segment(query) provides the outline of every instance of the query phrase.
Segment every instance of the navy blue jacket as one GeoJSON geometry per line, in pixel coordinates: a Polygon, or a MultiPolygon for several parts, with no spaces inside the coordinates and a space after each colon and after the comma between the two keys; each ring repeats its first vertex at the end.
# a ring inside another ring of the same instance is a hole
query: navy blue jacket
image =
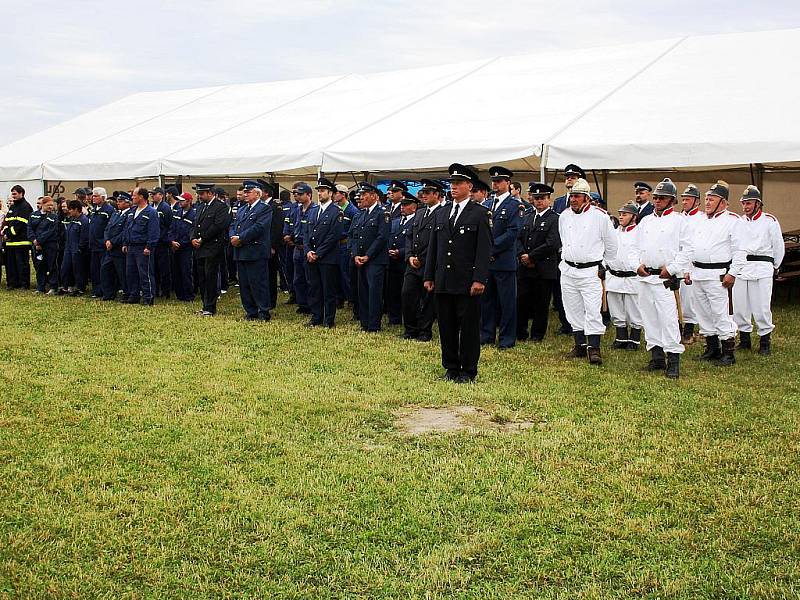
{"type": "Polygon", "coordinates": [[[359,213],[359,209],[351,203],[347,202],[342,210],[343,212],[343,222],[342,241],[347,241],[349,238],[349,232],[354,218],[359,213]]]}
{"type": "Polygon", "coordinates": [[[65,251],[71,253],[84,253],[89,251],[89,218],[85,215],[81,214],[77,219],[70,218],[66,223],[65,251]]]}
{"type": "Polygon", "coordinates": [[[112,245],[111,250],[106,252],[111,256],[119,257],[123,256],[122,250],[124,229],[131,209],[127,209],[123,212],[115,212],[110,218],[104,232],[104,246],[106,241],[110,241],[112,245]]]}
{"type": "Polygon", "coordinates": [[[368,256],[370,264],[387,265],[389,261],[388,252],[388,242],[390,234],[390,217],[379,204],[373,207],[371,213],[364,209],[352,223],[350,232],[352,241],[351,252],[355,256],[368,256]]]}
{"type": "Polygon", "coordinates": [[[271,241],[270,236],[272,219],[274,211],[272,207],[260,201],[251,206],[244,205],[238,208],[236,219],[229,229],[231,237],[238,236],[242,245],[238,247],[234,246],[233,251],[234,260],[243,261],[267,260],[270,256],[271,248],[271,241]]]}
{"type": "Polygon", "coordinates": [[[305,252],[314,251],[317,255],[316,264],[338,264],[339,256],[337,249],[342,236],[344,216],[342,209],[331,201],[328,207],[322,212],[319,207],[307,227],[308,234],[305,238],[305,252]]]}
{"type": "Polygon", "coordinates": [[[388,244],[388,250],[399,250],[399,254],[397,258],[389,258],[390,271],[405,272],[406,249],[407,239],[411,238],[412,227],[414,219],[414,215],[410,215],[401,229],[402,216],[392,220],[390,226],[390,236],[388,244]]]}
{"type": "Polygon", "coordinates": [[[89,224],[90,246],[93,251],[99,251],[104,250],[105,230],[109,222],[112,215],[117,211],[106,202],[99,206],[92,206],[89,211],[89,224]]]}
{"type": "Polygon", "coordinates": [[[166,244],[169,241],[168,236],[169,229],[172,223],[172,209],[166,200],[162,200],[157,206],[154,206],[158,214],[159,228],[159,236],[158,243],[166,244]]]}
{"type": "Polygon", "coordinates": [[[294,221],[291,230],[292,239],[296,246],[303,248],[307,233],[307,227],[310,220],[314,218],[319,207],[315,204],[310,204],[308,209],[304,211],[299,203],[294,215],[294,221]]]}
{"type": "Polygon", "coordinates": [[[173,210],[173,218],[168,235],[168,242],[178,242],[182,248],[191,247],[191,236],[196,216],[197,209],[192,205],[185,213],[184,209],[177,205],[173,210]]]}
{"type": "Polygon", "coordinates": [[[489,271],[517,271],[517,264],[516,245],[519,232],[522,226],[522,206],[510,193],[497,207],[492,216],[492,227],[493,247],[489,265],[489,271]]]}
{"type": "Polygon", "coordinates": [[[154,250],[160,238],[160,232],[159,215],[155,208],[148,205],[142,210],[138,216],[135,216],[136,207],[131,207],[128,216],[128,221],[126,225],[124,237],[124,245],[144,245],[146,249],[154,250]]]}
{"type": "Polygon", "coordinates": [[[28,225],[28,237],[32,244],[35,239],[40,245],[55,244],[58,242],[60,231],[59,217],[55,211],[48,214],[43,213],[38,210],[30,215],[28,225]]]}

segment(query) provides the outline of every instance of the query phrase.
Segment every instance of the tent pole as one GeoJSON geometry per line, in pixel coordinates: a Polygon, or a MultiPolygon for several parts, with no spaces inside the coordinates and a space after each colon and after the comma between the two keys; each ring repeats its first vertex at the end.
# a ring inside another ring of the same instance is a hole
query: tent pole
{"type": "Polygon", "coordinates": [[[602,196],[605,201],[608,202],[608,169],[603,169],[602,172],[602,196]]]}
{"type": "Polygon", "coordinates": [[[546,171],[548,155],[549,146],[546,144],[542,144],[542,149],[540,163],[540,181],[546,184],[546,171]]]}

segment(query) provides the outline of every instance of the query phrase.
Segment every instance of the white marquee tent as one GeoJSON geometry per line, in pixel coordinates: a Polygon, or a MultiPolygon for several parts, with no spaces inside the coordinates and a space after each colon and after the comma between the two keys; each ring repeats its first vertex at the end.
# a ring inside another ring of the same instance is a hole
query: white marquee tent
{"type": "Polygon", "coordinates": [[[0,148],[0,182],[31,180],[102,180],[173,176],[283,174],[321,170],[325,172],[438,170],[455,161],[477,165],[506,163],[532,170],[575,162],[589,169],[696,169],[745,164],[790,165],[800,162],[800,120],[793,116],[800,99],[800,29],[764,32],[724,34],[536,54],[390,72],[135,94],[0,148]],[[498,81],[510,85],[498,90],[498,81]]]}

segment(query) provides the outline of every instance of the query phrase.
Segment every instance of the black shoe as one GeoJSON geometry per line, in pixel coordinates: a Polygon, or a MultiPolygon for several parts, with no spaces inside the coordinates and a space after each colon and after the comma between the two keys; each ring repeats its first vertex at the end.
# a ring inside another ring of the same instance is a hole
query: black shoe
{"type": "Polygon", "coordinates": [[[752,350],[751,332],[739,332],[739,343],[736,347],[736,350],[752,350]]]}
{"type": "Polygon", "coordinates": [[[140,302],[141,305],[149,306],[153,306],[154,305],[154,301],[153,299],[147,300],[146,301],[143,297],[140,302]]]}
{"type": "Polygon", "coordinates": [[[258,315],[258,320],[263,322],[267,322],[271,320],[271,315],[268,311],[267,313],[258,315]]]}
{"type": "Polygon", "coordinates": [[[291,305],[295,304],[297,303],[295,295],[292,293],[290,293],[289,297],[287,300],[286,304],[291,305]]]}
{"type": "Polygon", "coordinates": [[[626,349],[628,345],[629,340],[628,329],[627,327],[616,327],[616,336],[612,346],[613,349],[626,349]]]}
{"type": "Polygon", "coordinates": [[[714,335],[706,337],[706,346],[704,351],[698,358],[698,360],[705,361],[713,361],[718,360],[721,356],[720,344],[718,336],[714,335]]]}
{"type": "Polygon", "coordinates": [[[84,292],[80,290],[76,289],[69,293],[70,296],[74,297],[78,297],[84,295],[84,292]]]}
{"type": "Polygon", "coordinates": [[[305,322],[304,327],[309,328],[317,327],[323,325],[319,322],[310,321],[306,323],[305,322]]]}
{"type": "Polygon", "coordinates": [[[767,334],[760,336],[758,353],[763,356],[767,356],[771,354],[771,333],[767,333],[767,334]]]}
{"type": "Polygon", "coordinates": [[[631,327],[630,332],[628,337],[629,339],[625,349],[631,351],[638,351],[640,348],[641,334],[642,330],[637,328],[631,327]]]}
{"type": "Polygon", "coordinates": [[[474,378],[465,373],[460,373],[456,378],[454,381],[459,384],[467,384],[472,383],[474,382],[474,378]]]}
{"type": "Polygon", "coordinates": [[[399,336],[402,339],[409,340],[416,339],[416,335],[407,331],[405,332],[399,336]]]}
{"type": "Polygon", "coordinates": [[[95,299],[100,299],[102,298],[102,294],[98,294],[92,293],[90,296],[90,298],[95,299]]]}
{"type": "Polygon", "coordinates": [[[558,334],[563,335],[572,335],[573,333],[571,326],[567,325],[563,325],[558,329],[558,334]]]}
{"type": "Polygon", "coordinates": [[[258,320],[258,317],[254,315],[246,315],[244,318],[245,321],[254,321],[258,320]]]}
{"type": "Polygon", "coordinates": [[[306,307],[299,306],[296,310],[295,312],[298,314],[311,314],[311,312],[310,308],[306,307]]]}
{"type": "Polygon", "coordinates": [[[534,336],[530,338],[530,341],[534,343],[539,343],[543,342],[543,337],[534,336]]]}
{"type": "Polygon", "coordinates": [[[644,370],[647,371],[651,371],[664,370],[667,366],[665,358],[665,354],[662,347],[655,346],[650,350],[651,354],[651,359],[644,370]]]}
{"type": "Polygon", "coordinates": [[[423,342],[430,342],[432,338],[433,337],[429,334],[420,334],[420,335],[416,337],[416,341],[423,342]]]}
{"type": "Polygon", "coordinates": [[[665,376],[671,379],[679,379],[679,371],[680,353],[667,353],[666,357],[667,361],[665,376]]]}
{"type": "Polygon", "coordinates": [[[444,379],[447,381],[457,381],[457,380],[460,376],[460,374],[458,370],[452,369],[447,369],[444,375],[444,379]]]}
{"type": "Polygon", "coordinates": [[[721,355],[719,359],[714,362],[718,366],[730,366],[735,364],[735,338],[729,338],[731,339],[721,341],[721,355]]]}

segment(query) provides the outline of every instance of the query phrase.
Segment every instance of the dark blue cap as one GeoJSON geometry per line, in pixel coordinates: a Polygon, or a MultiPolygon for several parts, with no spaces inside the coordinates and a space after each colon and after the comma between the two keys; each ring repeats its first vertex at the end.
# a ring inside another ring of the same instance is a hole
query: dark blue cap
{"type": "Polygon", "coordinates": [[[422,179],[421,182],[423,190],[430,191],[438,191],[440,194],[444,192],[444,187],[439,181],[428,179],[422,179]]]}
{"type": "Polygon", "coordinates": [[[276,195],[274,186],[269,182],[260,178],[256,181],[261,185],[261,189],[263,190],[264,194],[270,197],[274,197],[276,195]]]}
{"type": "Polygon", "coordinates": [[[640,181],[636,181],[633,186],[635,190],[644,190],[652,192],[652,186],[645,182],[640,181]]]}
{"type": "Polygon", "coordinates": [[[404,193],[403,191],[403,197],[400,201],[401,204],[416,203],[418,203],[418,198],[409,192],[405,191],[404,193]]]}
{"type": "Polygon", "coordinates": [[[262,184],[256,180],[244,180],[242,185],[244,189],[244,191],[248,191],[253,189],[257,189],[262,190],[263,188],[262,184]]]}
{"type": "Polygon", "coordinates": [[[164,194],[164,190],[162,187],[158,186],[156,187],[155,187],[151,190],[151,194],[154,195],[159,193],[163,195],[164,194]]]}
{"type": "Polygon", "coordinates": [[[328,179],[323,177],[319,177],[316,189],[328,189],[332,191],[336,190],[335,184],[328,179]]]}
{"type": "Polygon", "coordinates": [[[476,178],[473,182],[473,191],[483,191],[487,193],[491,190],[490,186],[481,180],[476,178]]]}
{"type": "Polygon", "coordinates": [[[555,190],[553,188],[545,183],[539,182],[531,182],[528,189],[529,193],[536,195],[552,194],[555,190]]]}
{"type": "Polygon", "coordinates": [[[193,189],[199,192],[208,191],[213,191],[215,184],[211,183],[198,183],[191,189],[193,189]]]}
{"type": "Polygon", "coordinates": [[[313,192],[312,188],[305,182],[298,182],[294,184],[293,189],[294,191],[305,194],[312,194],[313,192]]]}
{"type": "Polygon", "coordinates": [[[171,185],[166,188],[166,192],[167,194],[171,194],[177,196],[179,193],[177,186],[171,185]]]}
{"type": "Polygon", "coordinates": [[[513,176],[513,172],[506,168],[501,166],[492,166],[489,170],[491,180],[500,179],[511,179],[513,176]]]}
{"type": "Polygon", "coordinates": [[[125,191],[120,191],[118,192],[117,193],[117,200],[123,200],[129,202],[132,200],[132,195],[125,191]]]}
{"type": "Polygon", "coordinates": [[[474,171],[464,165],[457,163],[452,163],[448,169],[450,180],[459,179],[470,181],[474,183],[478,181],[478,178],[474,171]]]}
{"type": "Polygon", "coordinates": [[[380,190],[376,187],[365,181],[363,181],[358,183],[358,191],[361,193],[368,192],[372,192],[377,193],[380,197],[381,193],[380,190]]]}
{"type": "Polygon", "coordinates": [[[398,191],[407,192],[408,188],[404,181],[396,180],[392,180],[388,188],[391,191],[398,191]]]}
{"type": "Polygon", "coordinates": [[[586,175],[583,169],[577,165],[573,164],[568,164],[564,169],[565,176],[570,175],[576,175],[581,178],[585,179],[586,175]]]}

